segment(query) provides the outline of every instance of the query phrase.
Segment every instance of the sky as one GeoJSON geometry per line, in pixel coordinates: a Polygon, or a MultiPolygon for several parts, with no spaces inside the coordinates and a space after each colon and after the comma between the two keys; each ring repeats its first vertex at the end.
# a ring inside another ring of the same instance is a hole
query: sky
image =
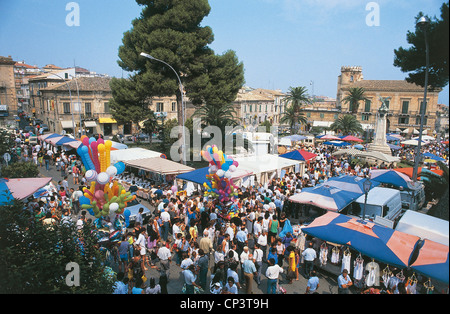
{"type": "MultiPolygon", "coordinates": [[[[255,88],[279,89],[286,93],[290,87],[306,86],[311,94],[336,98],[338,78],[341,66],[361,66],[365,80],[402,80],[408,75],[393,65],[395,49],[401,47],[408,48],[406,33],[415,29],[415,17],[420,11],[430,16],[440,16],[440,8],[444,0],[380,0],[376,1],[358,0],[208,0],[211,7],[210,13],[202,22],[202,26],[210,26],[214,34],[214,42],[209,46],[218,54],[234,49],[239,60],[244,64],[246,85],[255,88]]],[[[123,33],[131,29],[131,22],[140,15],[142,8],[133,0],[0,0],[0,56],[11,56],[15,60],[42,67],[47,64],[54,64],[61,67],[79,66],[100,73],[116,77],[128,77],[117,64],[119,47],[122,43],[123,33]],[[78,19],[66,19],[75,15],[76,11],[71,5],[72,1],[79,7],[79,22],[74,26],[69,26],[78,19]]],[[[440,93],[439,103],[449,105],[449,86],[440,93]]]]}

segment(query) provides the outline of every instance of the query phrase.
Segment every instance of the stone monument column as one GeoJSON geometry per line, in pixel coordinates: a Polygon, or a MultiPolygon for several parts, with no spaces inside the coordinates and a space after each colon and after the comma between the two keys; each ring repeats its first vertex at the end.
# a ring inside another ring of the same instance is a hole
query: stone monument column
{"type": "Polygon", "coordinates": [[[390,156],[392,155],[391,150],[387,143],[386,138],[386,117],[389,110],[386,105],[386,100],[390,100],[390,97],[386,98],[379,97],[382,104],[378,111],[377,121],[376,126],[374,142],[368,145],[367,151],[378,151],[390,156]]]}

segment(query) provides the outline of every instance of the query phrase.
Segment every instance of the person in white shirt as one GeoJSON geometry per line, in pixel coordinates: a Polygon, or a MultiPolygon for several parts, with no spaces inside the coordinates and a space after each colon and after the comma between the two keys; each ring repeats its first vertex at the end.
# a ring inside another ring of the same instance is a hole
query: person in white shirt
{"type": "Polygon", "coordinates": [[[262,263],[264,255],[263,251],[261,249],[259,244],[257,242],[255,245],[255,248],[253,252],[253,260],[255,264],[255,266],[257,270],[257,274],[255,278],[255,280],[259,286],[261,283],[261,279],[262,263]]]}
{"type": "Polygon", "coordinates": [[[146,231],[144,230],[140,232],[138,237],[135,243],[133,244],[135,245],[140,249],[141,261],[141,266],[143,271],[147,270],[144,263],[145,263],[146,259],[146,236],[145,238],[146,231]]]}
{"type": "Polygon", "coordinates": [[[159,244],[159,248],[157,254],[157,255],[160,261],[160,275],[164,275],[165,274],[168,279],[169,275],[170,263],[172,255],[170,251],[166,246],[164,241],[163,241],[159,244]]]}
{"type": "Polygon", "coordinates": [[[262,232],[258,238],[257,240],[257,244],[259,244],[261,249],[263,252],[263,261],[267,260],[266,259],[267,247],[267,237],[268,233],[266,232],[262,232]]]}
{"type": "Polygon", "coordinates": [[[280,273],[283,273],[283,268],[282,268],[277,264],[276,264],[274,259],[270,258],[268,262],[269,262],[269,266],[266,271],[266,276],[268,279],[267,290],[267,294],[276,294],[276,291],[278,282],[278,278],[280,273]]]}

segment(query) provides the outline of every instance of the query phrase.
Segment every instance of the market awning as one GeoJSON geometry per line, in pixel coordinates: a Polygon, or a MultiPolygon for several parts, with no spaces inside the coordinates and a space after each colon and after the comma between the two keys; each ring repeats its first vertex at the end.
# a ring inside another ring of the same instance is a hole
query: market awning
{"type": "Polygon", "coordinates": [[[324,184],[318,185],[314,187],[310,187],[304,188],[301,192],[290,197],[289,201],[296,203],[307,204],[321,208],[330,211],[337,212],[343,209],[359,197],[360,197],[361,193],[357,193],[353,192],[345,191],[335,187],[327,186],[325,182],[324,184]]]}
{"type": "Polygon", "coordinates": [[[296,150],[289,152],[279,156],[281,157],[294,160],[304,161],[308,161],[317,157],[317,155],[313,153],[303,150],[296,150]]]}
{"type": "Polygon", "coordinates": [[[63,129],[72,129],[73,127],[73,125],[72,121],[60,121],[61,125],[63,129]]]}
{"type": "Polygon", "coordinates": [[[147,171],[164,175],[179,174],[196,170],[193,168],[164,158],[158,157],[153,157],[155,158],[150,158],[134,160],[125,161],[124,163],[128,166],[134,167],[140,169],[147,171]]]}
{"type": "Polygon", "coordinates": [[[85,128],[86,127],[97,127],[97,123],[94,121],[84,121],[85,128]]]}
{"type": "Polygon", "coordinates": [[[107,123],[114,124],[118,122],[114,119],[110,118],[99,118],[99,123],[102,124],[109,124],[107,123]]]}
{"type": "Polygon", "coordinates": [[[340,214],[329,212],[328,213],[315,219],[312,223],[307,226],[302,228],[302,232],[314,237],[337,244],[346,245],[358,251],[362,254],[387,264],[403,268],[408,267],[412,255],[420,238],[416,236],[411,235],[378,225],[368,221],[363,221],[340,214]]]}
{"type": "Polygon", "coordinates": [[[15,179],[0,179],[0,205],[5,205],[11,203],[13,199],[21,200],[26,198],[31,195],[38,190],[49,183],[53,178],[17,178],[15,179]]]}
{"type": "Polygon", "coordinates": [[[423,245],[420,249],[417,259],[412,263],[410,267],[414,270],[424,275],[443,282],[447,284],[449,283],[449,246],[444,245],[436,242],[425,239],[423,245]]]}
{"type": "MultiPolygon", "coordinates": [[[[207,181],[206,175],[210,174],[209,173],[209,167],[205,167],[181,174],[177,176],[177,179],[193,182],[202,185],[207,181]]],[[[248,171],[241,169],[240,170],[238,166],[234,172],[232,172],[232,176],[231,179],[239,179],[248,176],[252,174],[253,173],[248,171]]]]}

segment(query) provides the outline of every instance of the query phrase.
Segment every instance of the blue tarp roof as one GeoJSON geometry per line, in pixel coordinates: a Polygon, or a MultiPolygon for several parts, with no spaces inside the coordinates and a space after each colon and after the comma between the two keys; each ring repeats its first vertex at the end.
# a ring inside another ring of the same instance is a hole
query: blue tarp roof
{"type": "Polygon", "coordinates": [[[57,143],[56,141],[56,145],[61,146],[64,144],[71,142],[78,141],[73,139],[72,139],[68,137],[65,137],[61,138],[57,143]]]}
{"type": "Polygon", "coordinates": [[[0,206],[7,205],[11,203],[11,202],[14,198],[9,189],[6,183],[6,180],[4,179],[0,179],[0,206]]]}
{"type": "Polygon", "coordinates": [[[345,215],[330,212],[313,221],[310,225],[302,228],[302,231],[309,235],[313,236],[326,241],[349,246],[367,256],[387,264],[403,268],[408,266],[413,252],[419,240],[418,237],[405,234],[386,227],[374,224],[368,221],[363,222],[345,215]]]}
{"type": "Polygon", "coordinates": [[[194,170],[190,172],[184,173],[177,176],[177,179],[185,180],[186,181],[190,181],[198,184],[203,185],[204,182],[207,182],[206,175],[210,174],[209,173],[209,167],[204,167],[206,168],[202,168],[194,170]]]}

